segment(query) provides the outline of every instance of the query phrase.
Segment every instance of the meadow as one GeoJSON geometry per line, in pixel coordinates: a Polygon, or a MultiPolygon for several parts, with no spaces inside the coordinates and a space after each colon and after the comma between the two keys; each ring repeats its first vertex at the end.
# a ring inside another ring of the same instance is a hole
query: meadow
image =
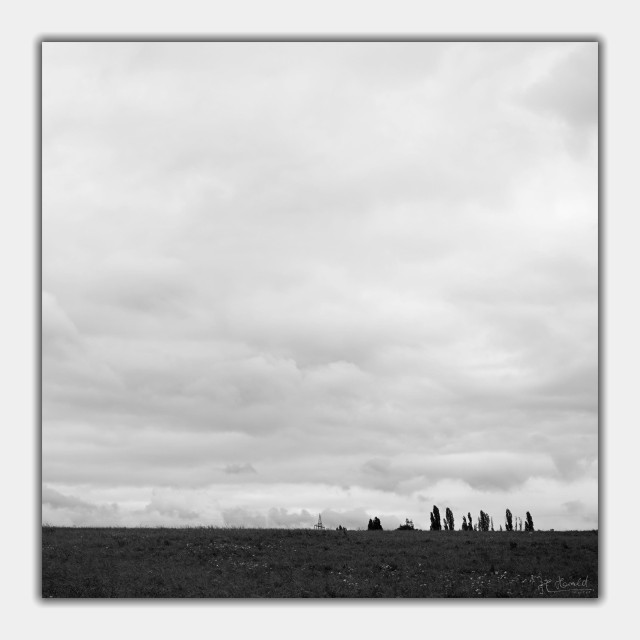
{"type": "Polygon", "coordinates": [[[593,598],[598,596],[598,531],[534,532],[359,531],[205,528],[71,528],[47,526],[42,527],[42,598],[593,598]]]}

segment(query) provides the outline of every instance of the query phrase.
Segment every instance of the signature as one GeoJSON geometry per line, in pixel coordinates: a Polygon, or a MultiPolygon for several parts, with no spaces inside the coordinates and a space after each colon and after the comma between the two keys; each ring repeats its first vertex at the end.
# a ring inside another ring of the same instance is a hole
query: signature
{"type": "Polygon", "coordinates": [[[590,592],[595,590],[589,586],[588,577],[576,579],[568,580],[560,576],[556,578],[546,579],[539,575],[535,576],[531,575],[531,582],[535,584],[541,595],[550,594],[554,594],[572,592],[590,592]]]}

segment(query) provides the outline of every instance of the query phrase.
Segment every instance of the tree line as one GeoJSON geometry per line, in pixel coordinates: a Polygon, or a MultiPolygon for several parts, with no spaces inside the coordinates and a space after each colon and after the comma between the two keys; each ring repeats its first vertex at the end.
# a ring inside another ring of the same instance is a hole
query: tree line
{"type": "MultiPolygon", "coordinates": [[[[481,510],[476,522],[474,523],[470,512],[462,516],[461,531],[477,531],[482,532],[495,531],[492,517],[488,514],[481,510]]],[[[455,522],[453,512],[447,506],[443,520],[438,508],[435,504],[430,514],[430,531],[455,531],[455,522]]],[[[511,511],[507,507],[505,515],[505,531],[523,531],[523,519],[515,516],[515,522],[511,511]]],[[[527,510],[524,525],[524,532],[534,532],[534,524],[531,514],[527,510]]],[[[369,519],[368,530],[383,530],[380,518],[369,519]]],[[[406,519],[405,524],[399,526],[397,530],[414,530],[415,528],[412,520],[406,519]]],[[[499,524],[499,530],[503,532],[503,527],[499,524]]]]}

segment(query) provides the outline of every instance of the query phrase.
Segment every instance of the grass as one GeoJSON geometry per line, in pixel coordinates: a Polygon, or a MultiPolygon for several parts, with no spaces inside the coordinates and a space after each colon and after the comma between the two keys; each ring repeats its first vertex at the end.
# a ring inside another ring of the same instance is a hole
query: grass
{"type": "Polygon", "coordinates": [[[350,532],[270,529],[168,528],[68,528],[45,526],[42,530],[42,598],[492,598],[523,598],[598,597],[598,532],[512,532],[348,531],[350,532]],[[569,591],[569,582],[586,579],[588,591],[569,591]]]}

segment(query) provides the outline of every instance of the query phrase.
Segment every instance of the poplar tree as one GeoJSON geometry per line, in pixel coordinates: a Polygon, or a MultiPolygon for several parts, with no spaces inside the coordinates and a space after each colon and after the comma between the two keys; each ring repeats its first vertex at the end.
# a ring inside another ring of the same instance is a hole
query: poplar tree
{"type": "Polygon", "coordinates": [[[440,531],[442,528],[439,510],[434,504],[433,509],[430,515],[431,525],[430,529],[433,530],[440,531]]]}
{"type": "Polygon", "coordinates": [[[532,532],[534,531],[534,527],[532,517],[529,511],[526,512],[525,531],[529,531],[532,532]]]}
{"type": "Polygon", "coordinates": [[[512,516],[511,512],[507,507],[506,512],[506,522],[505,527],[506,531],[513,531],[512,516]]]}
{"type": "Polygon", "coordinates": [[[448,530],[453,531],[454,529],[454,517],[452,512],[450,508],[446,507],[445,518],[445,522],[446,522],[448,526],[448,530]]]}

